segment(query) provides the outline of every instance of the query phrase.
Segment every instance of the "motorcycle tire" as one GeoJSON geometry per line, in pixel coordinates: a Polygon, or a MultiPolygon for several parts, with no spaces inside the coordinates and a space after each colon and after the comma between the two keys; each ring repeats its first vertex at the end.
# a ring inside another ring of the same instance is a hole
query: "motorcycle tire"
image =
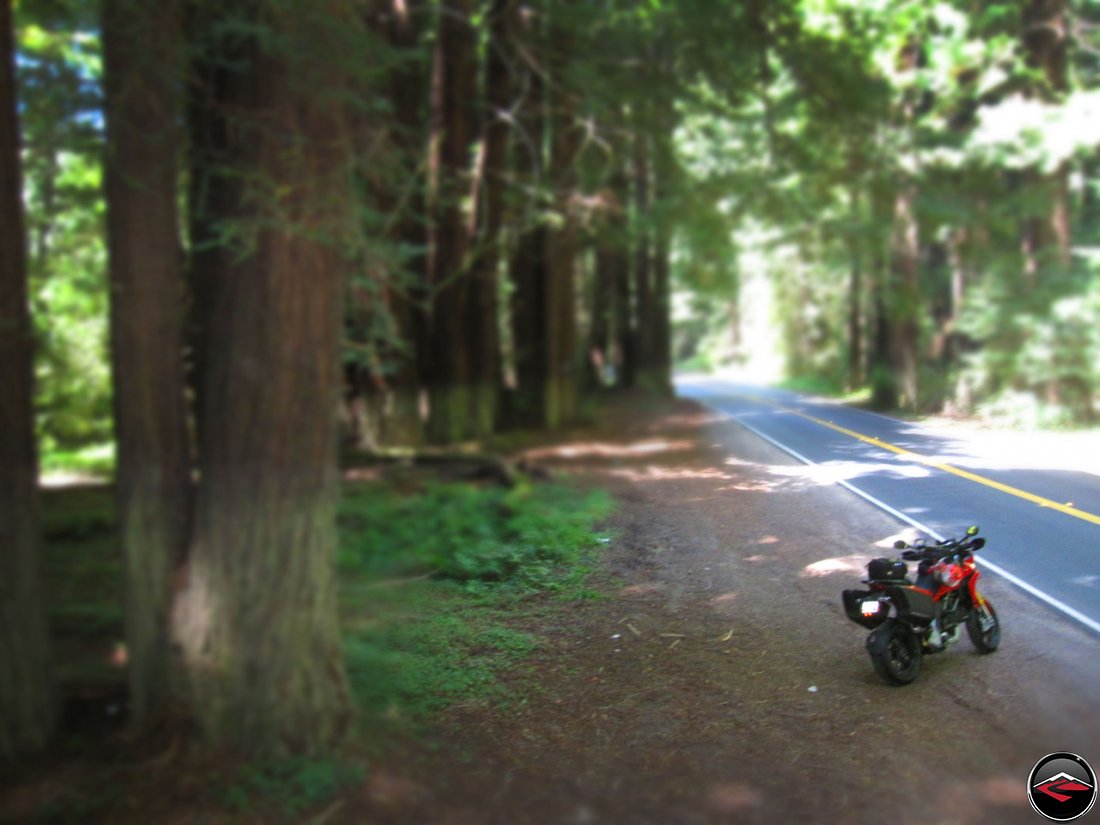
{"type": "Polygon", "coordinates": [[[876,672],[887,683],[894,686],[901,686],[911,683],[919,673],[922,657],[921,643],[915,634],[907,627],[898,623],[895,619],[889,619],[870,634],[867,640],[867,648],[876,672]]]}
{"type": "Polygon", "coordinates": [[[1001,635],[1000,624],[995,610],[990,602],[986,600],[983,606],[976,607],[967,618],[966,623],[968,634],[974,646],[979,653],[984,654],[992,653],[999,645],[1001,635]],[[987,629],[983,630],[982,623],[982,611],[993,620],[987,629]]]}

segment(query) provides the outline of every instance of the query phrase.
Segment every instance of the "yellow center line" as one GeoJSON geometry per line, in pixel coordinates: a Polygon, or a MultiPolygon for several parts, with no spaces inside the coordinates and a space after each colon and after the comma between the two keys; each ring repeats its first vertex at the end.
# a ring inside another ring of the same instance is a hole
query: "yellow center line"
{"type": "Polygon", "coordinates": [[[902,457],[983,485],[1094,524],[1100,525],[1100,516],[1074,507],[1072,504],[1063,504],[985,477],[921,455],[873,437],[865,435],[791,408],[779,407],[779,408],[815,423],[860,441],[892,452],[902,457]]]}

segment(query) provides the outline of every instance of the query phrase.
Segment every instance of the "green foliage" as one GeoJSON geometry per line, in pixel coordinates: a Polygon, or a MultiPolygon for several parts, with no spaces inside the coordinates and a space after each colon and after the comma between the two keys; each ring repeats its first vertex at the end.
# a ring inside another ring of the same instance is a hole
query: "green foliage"
{"type": "MultiPolygon", "coordinates": [[[[350,680],[361,709],[372,719],[384,718],[392,722],[420,723],[447,706],[464,702],[506,701],[507,693],[497,678],[540,646],[538,637],[506,626],[507,614],[474,602],[468,594],[457,593],[437,585],[413,600],[415,617],[391,620],[380,627],[349,631],[345,639],[345,653],[350,680]]],[[[403,607],[409,610],[408,596],[402,596],[403,607]]]]}
{"type": "Polygon", "coordinates": [[[348,488],[340,512],[341,540],[340,564],[347,667],[359,704],[371,725],[418,723],[454,703],[510,700],[499,675],[514,667],[542,643],[536,634],[511,626],[511,604],[546,591],[571,599],[589,596],[581,585],[588,571],[583,561],[596,543],[595,523],[607,515],[612,504],[604,492],[586,493],[557,485],[524,485],[512,490],[439,484],[407,496],[371,484],[348,488]],[[419,572],[420,578],[395,579],[419,572]]]}
{"type": "Polygon", "coordinates": [[[366,772],[361,766],[341,761],[294,756],[286,756],[248,763],[241,767],[230,781],[215,790],[215,796],[223,806],[233,813],[243,814],[258,810],[273,810],[285,820],[297,817],[333,798],[345,789],[360,784],[366,772]]]}
{"type": "Polygon", "coordinates": [[[556,587],[562,568],[577,564],[583,552],[594,544],[591,524],[608,513],[611,505],[606,493],[594,492],[584,495],[565,487],[521,485],[511,491],[457,485],[433,485],[419,495],[405,496],[368,486],[349,490],[341,506],[340,522],[345,535],[339,558],[341,569],[374,574],[401,575],[427,572],[466,583],[495,582],[536,589],[556,587]]]}
{"type": "MultiPolygon", "coordinates": [[[[100,47],[96,3],[71,1],[20,3],[16,20],[18,83],[24,150],[22,158],[30,275],[30,298],[38,345],[36,362],[38,427],[43,466],[47,469],[85,469],[81,449],[107,445],[111,440],[110,380],[107,353],[108,296],[106,274],[105,209],[100,178],[103,149],[100,47]]],[[[107,461],[96,461],[96,468],[107,466],[107,461]]]]}

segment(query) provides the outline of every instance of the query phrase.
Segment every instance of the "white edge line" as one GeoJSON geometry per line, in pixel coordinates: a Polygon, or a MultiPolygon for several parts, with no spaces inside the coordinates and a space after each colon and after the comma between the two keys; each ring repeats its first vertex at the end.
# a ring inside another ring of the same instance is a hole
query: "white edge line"
{"type": "MultiPolygon", "coordinates": [[[[1042,591],[996,564],[985,559],[976,557],[982,566],[1002,577],[1052,607],[1087,627],[1096,633],[1100,633],[1100,623],[1052,596],[1042,591]]],[[[929,535],[939,542],[945,538],[934,530],[844,480],[838,480],[837,483],[887,513],[929,535]]],[[[815,462],[766,434],[737,416],[707,404],[717,412],[727,417],[769,443],[803,463],[812,466],[821,466],[815,462]]]]}

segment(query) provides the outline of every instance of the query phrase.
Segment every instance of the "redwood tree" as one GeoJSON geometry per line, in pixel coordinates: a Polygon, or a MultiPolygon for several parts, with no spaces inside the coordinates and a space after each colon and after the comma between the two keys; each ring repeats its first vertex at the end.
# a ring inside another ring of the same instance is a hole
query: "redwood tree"
{"type": "Polygon", "coordinates": [[[213,7],[213,42],[225,59],[217,84],[204,90],[206,103],[232,115],[219,151],[224,166],[211,172],[236,194],[217,203],[216,217],[232,252],[204,262],[217,268],[203,276],[207,359],[204,366],[199,454],[200,477],[190,549],[173,618],[194,710],[209,739],[262,751],[316,751],[332,743],[346,728],[352,705],[339,642],[334,575],[335,509],[338,494],[335,456],[344,265],[337,248],[341,219],[349,214],[350,151],[339,104],[323,92],[342,84],[329,73],[352,63],[348,48],[357,19],[343,0],[316,3],[294,0],[233,10],[213,7]]]}
{"type": "Polygon", "coordinates": [[[473,414],[473,356],[467,326],[472,298],[469,275],[470,229],[463,202],[470,192],[470,156],[474,133],[474,106],[476,83],[476,37],[470,18],[472,7],[470,0],[449,0],[440,7],[432,88],[432,170],[434,179],[430,273],[432,296],[424,375],[431,402],[427,431],[429,440],[446,443],[463,440],[477,434],[473,414]]]}
{"type": "Polygon", "coordinates": [[[15,98],[11,3],[0,4],[0,386],[4,387],[0,397],[0,662],[0,758],[9,759],[20,753],[42,749],[53,732],[57,716],[45,610],[39,574],[39,515],[37,485],[37,459],[33,423],[33,341],[27,299],[26,256],[19,151],[20,143],[15,98]]]}
{"type": "Polygon", "coordinates": [[[138,722],[168,697],[171,654],[169,626],[173,572],[185,554],[190,482],[190,464],[184,393],[182,321],[183,310],[177,208],[177,59],[179,54],[180,8],[174,1],[151,4],[137,0],[105,0],[103,23],[108,136],[106,170],[111,296],[111,347],[117,451],[116,491],[121,546],[124,562],[131,715],[138,722]]]}

